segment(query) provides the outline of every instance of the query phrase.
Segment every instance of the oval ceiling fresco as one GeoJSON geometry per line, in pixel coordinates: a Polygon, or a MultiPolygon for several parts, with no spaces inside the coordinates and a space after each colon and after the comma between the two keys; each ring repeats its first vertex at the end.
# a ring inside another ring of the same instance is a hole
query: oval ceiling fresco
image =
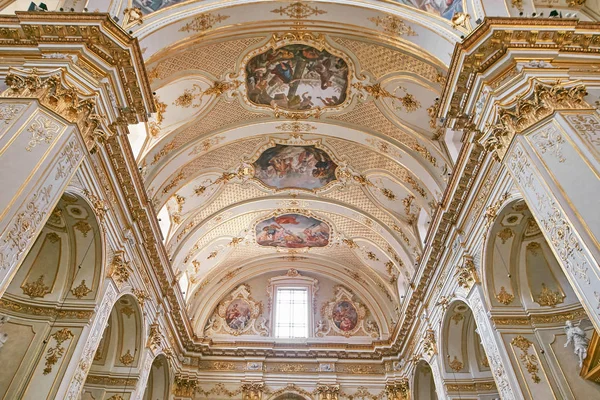
{"type": "Polygon", "coordinates": [[[304,111],[319,108],[334,107],[343,103],[347,96],[349,77],[349,66],[343,58],[333,55],[326,50],[319,50],[311,46],[302,44],[291,44],[275,49],[270,49],[251,58],[246,65],[246,81],[248,98],[253,104],[278,108],[293,111],[304,111]]]}
{"type": "Polygon", "coordinates": [[[308,146],[297,146],[276,144],[275,146],[265,150],[253,164],[255,172],[255,177],[268,187],[279,189],[290,188],[312,190],[318,189],[327,185],[336,179],[335,173],[337,165],[326,152],[312,145],[308,146]]]}
{"type": "Polygon", "coordinates": [[[312,217],[294,213],[275,216],[262,221],[257,224],[255,230],[257,244],[270,247],[297,248],[324,247],[329,244],[330,232],[329,224],[312,217]]]}

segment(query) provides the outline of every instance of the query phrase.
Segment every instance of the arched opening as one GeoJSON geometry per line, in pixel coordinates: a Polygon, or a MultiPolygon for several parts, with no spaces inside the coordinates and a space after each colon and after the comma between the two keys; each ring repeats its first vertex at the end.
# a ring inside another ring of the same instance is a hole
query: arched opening
{"type": "Polygon", "coordinates": [[[143,325],[142,312],[136,299],[131,295],[125,295],[118,299],[111,312],[102,338],[99,344],[83,390],[83,399],[102,398],[108,398],[114,395],[133,392],[140,373],[140,363],[143,333],[143,325]]]}
{"type": "Polygon", "coordinates": [[[425,361],[421,360],[417,365],[415,369],[414,386],[414,394],[415,400],[437,400],[438,398],[437,394],[432,370],[429,364],[425,361]]]}
{"type": "Polygon", "coordinates": [[[298,394],[292,393],[285,393],[273,399],[274,400],[306,400],[306,398],[298,394]]]}
{"type": "Polygon", "coordinates": [[[585,374],[573,344],[581,346],[584,339],[575,344],[576,339],[585,336],[589,339],[596,335],[585,311],[525,201],[517,200],[506,205],[498,215],[488,233],[488,241],[485,256],[484,281],[487,301],[495,324],[513,360],[513,365],[523,373],[519,375],[522,387],[528,386],[534,399],[551,396],[583,398],[600,396],[600,385],[584,378],[585,374]],[[518,316],[515,318],[501,318],[502,315],[518,316]],[[577,335],[568,343],[568,336],[577,335]],[[516,326],[520,329],[515,333],[516,326]]]}
{"type": "Polygon", "coordinates": [[[498,397],[498,391],[495,384],[488,360],[483,347],[472,312],[468,305],[462,301],[457,301],[452,303],[446,312],[442,332],[442,353],[443,361],[442,376],[447,384],[448,398],[460,398],[464,397],[464,392],[468,390],[470,395],[476,393],[481,398],[498,397]]]}
{"type": "Polygon", "coordinates": [[[153,360],[144,394],[143,400],[155,400],[168,399],[169,397],[170,378],[169,371],[169,364],[167,359],[164,355],[160,355],[153,360]]]}
{"type": "Polygon", "coordinates": [[[0,363],[4,366],[0,379],[0,398],[22,398],[33,388],[29,383],[41,379],[49,384],[36,384],[35,397],[53,397],[58,386],[50,384],[52,380],[60,381],[66,370],[80,338],[93,315],[102,280],[102,238],[97,220],[90,206],[79,196],[65,192],[51,214],[0,301],[0,314],[7,317],[2,327],[4,345],[0,354],[0,363]]]}

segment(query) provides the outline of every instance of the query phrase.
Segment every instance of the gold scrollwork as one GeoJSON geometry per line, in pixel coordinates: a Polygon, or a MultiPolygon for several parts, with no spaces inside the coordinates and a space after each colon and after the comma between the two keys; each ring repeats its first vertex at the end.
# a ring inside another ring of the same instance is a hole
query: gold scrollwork
{"type": "Polygon", "coordinates": [[[515,346],[521,350],[519,357],[524,364],[527,371],[531,376],[534,383],[539,383],[541,379],[538,374],[539,370],[538,362],[539,363],[537,356],[534,354],[529,354],[529,347],[533,347],[533,343],[526,338],[520,335],[518,335],[511,340],[511,345],[515,346]]]}
{"type": "Polygon", "coordinates": [[[74,336],[72,332],[67,328],[60,329],[50,336],[55,340],[55,345],[47,350],[46,355],[45,367],[43,371],[43,375],[47,375],[52,372],[52,368],[64,354],[65,349],[62,345],[64,342],[70,339],[74,336]]]}
{"type": "Polygon", "coordinates": [[[511,304],[514,299],[514,295],[507,292],[504,286],[501,286],[499,293],[495,295],[495,298],[501,303],[505,305],[507,305],[511,304]]]}
{"type": "Polygon", "coordinates": [[[76,287],[71,289],[71,293],[78,299],[80,299],[88,295],[93,290],[86,286],[85,280],[82,280],[79,286],[76,287]]]}
{"type": "Polygon", "coordinates": [[[50,287],[44,283],[44,275],[42,274],[36,281],[32,282],[27,282],[23,284],[22,289],[23,293],[31,298],[43,298],[47,294],[51,292],[50,287]]]}
{"type": "Polygon", "coordinates": [[[553,291],[548,288],[545,283],[541,284],[542,288],[541,291],[536,297],[536,302],[541,306],[545,306],[554,307],[558,304],[563,303],[565,296],[559,291],[553,291]]]}

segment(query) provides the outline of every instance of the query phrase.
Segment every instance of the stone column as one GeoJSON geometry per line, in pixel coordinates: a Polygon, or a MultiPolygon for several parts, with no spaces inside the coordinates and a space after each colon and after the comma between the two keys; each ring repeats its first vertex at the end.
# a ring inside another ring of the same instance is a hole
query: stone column
{"type": "Polygon", "coordinates": [[[18,98],[0,98],[0,178],[2,185],[0,192],[0,296],[4,293],[14,274],[31,247],[46,221],[84,157],[85,145],[74,125],[70,124],[58,115],[42,106],[37,99],[18,98]]]}

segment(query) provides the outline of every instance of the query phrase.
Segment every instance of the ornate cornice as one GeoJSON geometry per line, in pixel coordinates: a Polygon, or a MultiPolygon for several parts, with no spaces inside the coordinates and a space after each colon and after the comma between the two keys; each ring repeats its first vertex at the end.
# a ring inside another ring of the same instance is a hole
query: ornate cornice
{"type": "Polygon", "coordinates": [[[589,57],[590,54],[600,54],[600,24],[596,22],[589,22],[570,19],[557,19],[488,17],[461,43],[456,46],[450,66],[447,82],[441,97],[442,101],[441,111],[455,129],[461,129],[469,122],[464,117],[469,103],[464,100],[472,96],[476,75],[485,73],[509,52],[514,49],[521,54],[527,50],[542,50],[554,53],[582,53],[589,57]]]}
{"type": "Polygon", "coordinates": [[[140,47],[137,39],[130,36],[106,13],[21,12],[17,11],[15,15],[4,15],[0,18],[2,46],[20,48],[36,48],[42,52],[47,48],[52,48],[54,52],[59,51],[61,44],[72,49],[78,44],[85,45],[85,51],[79,53],[78,63],[83,67],[87,65],[94,65],[95,69],[90,72],[98,78],[104,77],[106,73],[98,70],[98,60],[102,60],[106,65],[117,70],[116,78],[125,95],[126,103],[119,108],[127,123],[132,124],[147,120],[147,113],[155,111],[151,89],[148,81],[140,47]],[[86,52],[92,54],[96,59],[90,59],[86,52]]]}

